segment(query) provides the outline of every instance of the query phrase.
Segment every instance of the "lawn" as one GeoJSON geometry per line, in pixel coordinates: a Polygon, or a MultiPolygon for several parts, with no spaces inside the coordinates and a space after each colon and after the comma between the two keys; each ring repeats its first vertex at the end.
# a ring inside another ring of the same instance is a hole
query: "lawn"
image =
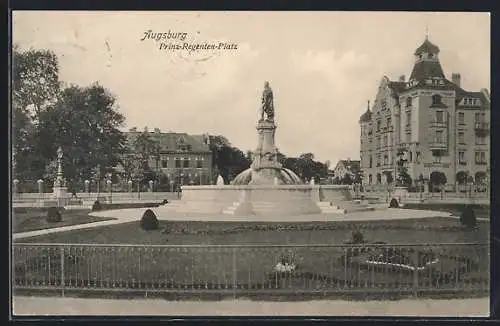
{"type": "MultiPolygon", "coordinates": [[[[143,231],[136,222],[84,230],[78,230],[24,239],[17,242],[47,243],[34,248],[15,246],[16,285],[43,284],[57,285],[60,277],[61,248],[48,243],[97,244],[102,246],[89,245],[69,246],[64,250],[65,274],[66,287],[179,289],[244,288],[248,289],[279,288],[309,289],[372,288],[409,288],[413,281],[413,275],[401,271],[393,272],[380,268],[362,269],[357,266],[346,265],[343,260],[349,246],[341,246],[351,239],[352,230],[360,230],[367,242],[381,241],[391,244],[412,244],[419,254],[431,251],[443,258],[440,268],[451,271],[465,263],[468,267],[466,275],[460,275],[461,283],[457,283],[458,277],[440,287],[487,286],[489,271],[488,246],[477,246],[467,245],[444,247],[427,244],[438,243],[488,242],[489,223],[481,222],[477,231],[464,230],[455,218],[440,218],[405,220],[353,222],[275,223],[197,222],[173,222],[161,221],[159,231],[143,231]],[[292,257],[299,267],[293,277],[278,278],[271,269],[283,255],[292,257]],[[242,248],[217,246],[217,245],[248,245],[242,248]],[[118,247],[110,247],[109,244],[123,244],[118,247]],[[338,245],[333,248],[323,244],[338,245]],[[282,245],[296,245],[296,247],[286,247],[282,245]],[[146,245],[168,245],[166,246],[142,246],[146,245]]],[[[420,276],[420,286],[436,287],[432,272],[420,276]]],[[[408,247],[395,249],[409,254],[408,247]]]]}
{"type": "Polygon", "coordinates": [[[13,233],[27,232],[32,231],[59,227],[97,222],[115,219],[113,218],[107,218],[91,216],[87,215],[91,210],[67,210],[62,213],[63,220],[60,222],[46,222],[47,208],[14,208],[12,215],[12,219],[13,233]]]}
{"type": "Polygon", "coordinates": [[[23,239],[18,241],[25,242],[54,243],[120,244],[177,245],[215,245],[238,244],[268,244],[277,245],[296,244],[300,245],[309,244],[341,244],[350,239],[353,230],[360,230],[368,242],[381,241],[393,244],[457,243],[480,242],[487,242],[489,238],[489,222],[480,221],[478,230],[473,232],[464,230],[460,225],[458,219],[444,217],[418,219],[352,222],[346,221],[289,223],[277,222],[273,223],[205,222],[197,222],[193,221],[181,222],[160,221],[160,229],[156,231],[144,231],[139,226],[139,221],[96,228],[61,232],[23,239]]]}

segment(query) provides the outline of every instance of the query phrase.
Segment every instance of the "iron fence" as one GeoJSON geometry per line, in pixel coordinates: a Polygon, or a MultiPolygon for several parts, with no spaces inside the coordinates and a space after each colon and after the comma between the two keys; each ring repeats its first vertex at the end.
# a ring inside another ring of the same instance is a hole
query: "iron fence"
{"type": "Polygon", "coordinates": [[[176,246],[154,245],[107,245],[14,243],[13,248],[13,289],[55,289],[63,294],[68,290],[89,291],[95,290],[108,291],[170,292],[226,292],[238,294],[286,292],[301,293],[385,293],[416,294],[425,292],[460,291],[489,292],[489,244],[388,245],[384,244],[342,245],[211,245],[206,246],[190,245],[176,246]]]}

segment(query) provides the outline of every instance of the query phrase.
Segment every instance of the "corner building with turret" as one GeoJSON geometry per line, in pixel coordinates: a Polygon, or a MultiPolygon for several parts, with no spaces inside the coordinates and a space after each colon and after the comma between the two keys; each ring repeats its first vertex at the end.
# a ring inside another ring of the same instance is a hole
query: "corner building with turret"
{"type": "Polygon", "coordinates": [[[450,80],[445,77],[439,58],[440,49],[426,38],[422,45],[417,48],[414,54],[414,65],[408,81],[403,75],[395,82],[384,76],[379,85],[375,100],[360,117],[360,154],[364,185],[383,185],[393,182],[396,178],[396,168],[397,154],[403,152],[406,160],[405,165],[413,181],[424,179],[433,184],[445,183],[448,190],[457,189],[456,185],[462,185],[472,181],[477,184],[486,184],[489,178],[490,140],[490,96],[488,90],[484,88],[479,91],[467,91],[461,88],[461,77],[459,73],[453,73],[450,80]]]}

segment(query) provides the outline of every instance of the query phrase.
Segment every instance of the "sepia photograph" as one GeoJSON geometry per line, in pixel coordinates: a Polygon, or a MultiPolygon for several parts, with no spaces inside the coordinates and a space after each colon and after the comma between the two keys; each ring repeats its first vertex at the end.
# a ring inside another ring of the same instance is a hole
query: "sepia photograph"
{"type": "Polygon", "coordinates": [[[10,69],[10,146],[11,317],[44,316],[177,316],[478,317],[490,317],[491,130],[490,110],[491,48],[489,12],[249,11],[40,11],[12,10],[10,69]]]}

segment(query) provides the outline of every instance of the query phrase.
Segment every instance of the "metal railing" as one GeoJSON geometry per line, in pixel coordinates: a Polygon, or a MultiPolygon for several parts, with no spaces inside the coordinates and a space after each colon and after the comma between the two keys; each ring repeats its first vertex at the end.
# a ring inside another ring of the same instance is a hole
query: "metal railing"
{"type": "Polygon", "coordinates": [[[63,296],[66,291],[128,291],[151,292],[222,292],[238,294],[287,292],[300,293],[385,293],[416,294],[425,292],[462,291],[487,292],[489,288],[489,245],[485,243],[410,245],[367,244],[359,245],[231,245],[215,246],[188,245],[178,246],[146,245],[106,245],[15,243],[13,247],[13,289],[50,289],[59,291],[63,296]],[[288,267],[289,271],[278,271],[273,269],[280,264],[288,267]]]}

